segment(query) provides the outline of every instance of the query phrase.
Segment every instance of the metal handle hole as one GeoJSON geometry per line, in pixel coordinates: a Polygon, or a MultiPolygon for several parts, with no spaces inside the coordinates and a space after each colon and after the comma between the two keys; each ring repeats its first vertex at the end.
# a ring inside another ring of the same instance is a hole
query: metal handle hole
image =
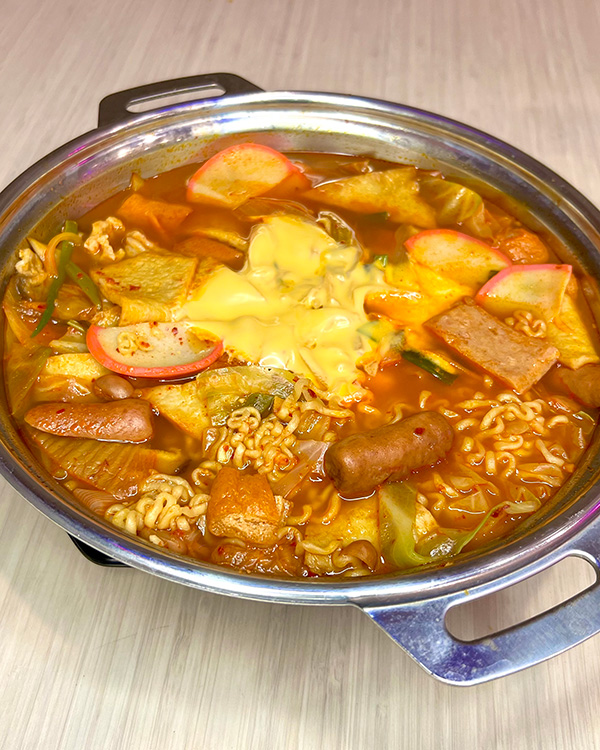
{"type": "Polygon", "coordinates": [[[597,570],[592,564],[582,557],[571,556],[530,578],[500,591],[451,607],[446,616],[445,624],[451,635],[461,641],[470,642],[493,635],[501,631],[531,619],[574,597],[594,584],[597,579],[597,570]]]}
{"type": "Polygon", "coordinates": [[[137,114],[160,108],[182,103],[196,101],[208,98],[215,98],[223,95],[226,93],[224,88],[217,84],[212,84],[196,88],[192,87],[184,91],[181,91],[176,94],[170,94],[164,95],[158,94],[133,101],[127,105],[127,111],[137,114]]]}

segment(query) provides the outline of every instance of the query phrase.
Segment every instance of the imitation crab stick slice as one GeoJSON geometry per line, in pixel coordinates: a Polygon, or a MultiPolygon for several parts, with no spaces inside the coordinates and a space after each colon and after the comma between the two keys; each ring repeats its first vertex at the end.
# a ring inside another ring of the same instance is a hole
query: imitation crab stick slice
{"type": "Polygon", "coordinates": [[[517,310],[525,310],[547,322],[551,322],[560,311],[567,286],[571,278],[572,269],[570,265],[541,264],[537,265],[513,265],[497,274],[481,288],[476,297],[476,301],[489,312],[500,318],[505,318],[517,310]]]}
{"type": "Polygon", "coordinates": [[[88,348],[93,357],[102,365],[112,371],[132,377],[163,378],[179,377],[202,371],[219,358],[223,350],[223,342],[209,333],[196,327],[189,320],[180,322],[142,323],[119,327],[110,327],[90,326],[86,338],[88,348]]]}
{"type": "Polygon", "coordinates": [[[412,260],[447,278],[478,290],[492,275],[510,266],[511,262],[506,256],[483,242],[460,232],[447,229],[432,229],[415,234],[404,243],[412,260]]]}
{"type": "Polygon", "coordinates": [[[187,198],[190,202],[205,203],[233,209],[237,208],[250,198],[261,195],[271,190],[289,176],[299,172],[298,168],[288,159],[280,153],[266,146],[250,143],[244,143],[226,148],[208,160],[188,181],[187,198]]]}

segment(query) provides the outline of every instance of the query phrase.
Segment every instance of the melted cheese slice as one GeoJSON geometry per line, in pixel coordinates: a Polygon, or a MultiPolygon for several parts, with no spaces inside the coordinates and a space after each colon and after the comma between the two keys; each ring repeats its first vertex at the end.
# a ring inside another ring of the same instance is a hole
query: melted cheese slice
{"type": "Polygon", "coordinates": [[[360,263],[360,248],[338,244],[315,222],[293,215],[270,216],[252,230],[246,267],[237,273],[226,267],[219,268],[183,306],[183,315],[223,339],[228,350],[259,365],[281,367],[306,376],[343,398],[358,397],[363,391],[357,383],[356,361],[371,348],[357,330],[367,320],[363,301],[368,293],[389,288],[380,269],[360,263]]]}

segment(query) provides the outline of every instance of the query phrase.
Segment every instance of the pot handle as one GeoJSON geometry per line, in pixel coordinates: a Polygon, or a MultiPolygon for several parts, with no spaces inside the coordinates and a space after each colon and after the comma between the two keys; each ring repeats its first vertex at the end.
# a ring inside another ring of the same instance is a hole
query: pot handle
{"type": "MultiPolygon", "coordinates": [[[[104,97],[99,104],[98,125],[102,127],[122,122],[138,114],[129,110],[132,105],[164,98],[171,98],[198,91],[200,99],[259,92],[264,90],[239,76],[229,73],[213,73],[166,80],[128,89],[104,97]]],[[[158,101],[157,108],[161,105],[158,101]]]]}
{"type": "Polygon", "coordinates": [[[125,568],[130,567],[123,563],[91,547],[70,534],[69,537],[75,546],[86,559],[95,564],[102,567],[121,567],[125,568]]]}
{"type": "Polygon", "coordinates": [[[600,541],[587,534],[586,544],[578,543],[577,548],[569,549],[553,562],[571,555],[582,557],[596,568],[596,581],[589,587],[570,599],[535,617],[496,634],[469,642],[461,641],[451,635],[445,626],[445,617],[450,608],[519,581],[511,580],[504,586],[498,584],[475,590],[413,603],[384,606],[360,606],[368,615],[431,675],[446,683],[457,685],[473,685],[511,674],[549,659],[584,641],[600,632],[600,581],[598,577],[600,550],[600,541]]]}

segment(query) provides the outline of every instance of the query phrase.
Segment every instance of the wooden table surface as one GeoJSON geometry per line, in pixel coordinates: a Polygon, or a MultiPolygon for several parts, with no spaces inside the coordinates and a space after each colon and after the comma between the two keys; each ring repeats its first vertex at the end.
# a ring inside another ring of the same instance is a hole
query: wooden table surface
{"type": "MultiPolygon", "coordinates": [[[[600,636],[540,666],[487,685],[470,688],[448,687],[430,678],[363,614],[351,608],[297,607],[247,602],[194,591],[132,570],[100,569],[78,554],[66,534],[34,510],[2,480],[0,510],[0,747],[10,749],[245,749],[486,748],[600,748],[600,636]]],[[[383,98],[435,111],[488,131],[541,159],[600,205],[600,4],[591,0],[126,0],[52,0],[0,0],[0,185],[4,185],[46,152],[94,127],[98,100],[108,93],[139,84],[201,72],[235,71],[265,88],[334,91],[383,98]]],[[[545,608],[589,583],[594,577],[586,563],[572,561],[497,599],[485,601],[458,623],[467,631],[474,620],[491,628],[545,608]]]]}

